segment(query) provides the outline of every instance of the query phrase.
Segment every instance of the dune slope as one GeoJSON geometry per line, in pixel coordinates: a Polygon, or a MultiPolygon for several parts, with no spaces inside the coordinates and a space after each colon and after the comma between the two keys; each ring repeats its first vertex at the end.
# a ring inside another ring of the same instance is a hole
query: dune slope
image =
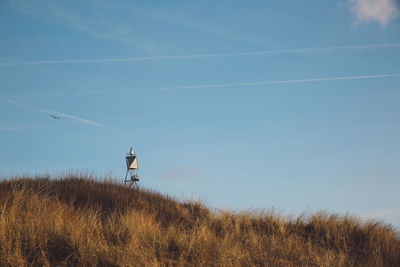
{"type": "Polygon", "coordinates": [[[53,266],[347,266],[400,266],[400,234],[388,225],[373,222],[363,223],[353,217],[332,215],[320,213],[293,219],[288,219],[273,213],[264,213],[246,212],[236,213],[225,211],[215,214],[199,202],[182,202],[155,192],[138,188],[130,189],[110,180],[102,181],[86,175],[73,174],[62,177],[18,177],[3,179],[0,184],[0,265],[6,266],[42,265],[53,266]]]}

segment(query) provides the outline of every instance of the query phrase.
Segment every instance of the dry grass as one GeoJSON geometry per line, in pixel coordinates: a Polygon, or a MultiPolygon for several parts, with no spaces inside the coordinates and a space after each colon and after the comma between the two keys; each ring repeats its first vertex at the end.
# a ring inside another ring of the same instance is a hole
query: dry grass
{"type": "Polygon", "coordinates": [[[377,223],[361,223],[356,218],[321,214],[305,216],[290,220],[271,213],[242,213],[238,214],[227,211],[214,214],[197,202],[180,202],[153,192],[140,189],[130,189],[111,181],[97,181],[92,177],[76,175],[68,175],[64,178],[54,179],[47,177],[22,177],[3,180],[0,184],[0,265],[5,266],[43,265],[49,266],[265,266],[400,266],[400,238],[398,232],[385,225],[377,223]]]}

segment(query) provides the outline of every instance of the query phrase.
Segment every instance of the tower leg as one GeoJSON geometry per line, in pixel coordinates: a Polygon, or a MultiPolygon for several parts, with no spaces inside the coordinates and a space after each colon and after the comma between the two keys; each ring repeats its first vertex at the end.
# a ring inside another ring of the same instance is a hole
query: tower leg
{"type": "Polygon", "coordinates": [[[127,184],[129,188],[135,185],[137,185],[135,184],[139,181],[139,177],[137,174],[134,174],[130,175],[129,170],[127,171],[124,181],[126,187],[127,184]],[[128,180],[128,176],[129,174],[129,178],[128,180]]]}
{"type": "Polygon", "coordinates": [[[124,180],[125,186],[128,181],[127,179],[129,172],[128,170],[126,173],[126,175],[124,180]]]}

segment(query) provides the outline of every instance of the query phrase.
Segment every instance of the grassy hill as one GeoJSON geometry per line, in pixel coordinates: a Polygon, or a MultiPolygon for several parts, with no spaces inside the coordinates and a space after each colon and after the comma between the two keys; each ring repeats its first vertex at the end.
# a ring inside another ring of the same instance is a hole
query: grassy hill
{"type": "Polygon", "coordinates": [[[86,175],[68,175],[64,178],[36,177],[24,177],[4,179],[0,182],[0,265],[6,266],[42,265],[55,266],[238,266],[400,266],[400,234],[388,226],[378,223],[362,223],[350,216],[342,217],[332,215],[316,214],[289,220],[272,213],[257,213],[243,212],[238,214],[227,211],[214,214],[200,203],[194,202],[181,202],[158,193],[138,188],[130,189],[111,181],[99,181],[86,175]]]}

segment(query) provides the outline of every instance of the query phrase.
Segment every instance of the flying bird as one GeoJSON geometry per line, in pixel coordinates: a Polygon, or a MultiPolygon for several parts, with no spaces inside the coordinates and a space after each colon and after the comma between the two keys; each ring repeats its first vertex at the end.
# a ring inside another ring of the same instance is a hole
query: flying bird
{"type": "Polygon", "coordinates": [[[137,113],[136,112],[136,117],[140,119],[144,118],[143,117],[141,114],[137,113]]]}
{"type": "Polygon", "coordinates": [[[48,116],[54,119],[62,119],[59,117],[54,115],[50,115],[48,116]]]}

